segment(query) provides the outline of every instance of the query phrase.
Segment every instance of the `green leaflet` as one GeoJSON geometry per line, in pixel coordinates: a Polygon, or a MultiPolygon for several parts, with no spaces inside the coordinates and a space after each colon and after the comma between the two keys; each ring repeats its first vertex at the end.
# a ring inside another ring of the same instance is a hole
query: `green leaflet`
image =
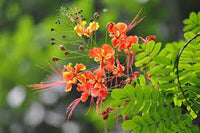
{"type": "Polygon", "coordinates": [[[186,132],[191,132],[194,130],[198,131],[197,128],[199,127],[192,125],[190,117],[184,114],[181,114],[179,110],[180,110],[180,108],[168,106],[166,107],[162,106],[158,106],[157,111],[154,112],[150,114],[148,113],[142,114],[144,115],[140,115],[132,116],[134,117],[130,120],[124,121],[122,125],[122,128],[125,130],[132,130],[132,132],[140,132],[138,133],[147,132],[152,133],[159,132],[157,133],[168,132],[173,132],[171,133],[178,132],[183,132],[186,130],[188,131],[186,132]],[[139,128],[140,130],[140,131],[138,130],[139,128]]]}
{"type": "Polygon", "coordinates": [[[198,33],[200,30],[200,13],[199,11],[197,15],[195,12],[191,12],[189,18],[184,20],[183,23],[186,25],[183,29],[184,32],[188,31],[192,31],[194,33],[198,33]]]}

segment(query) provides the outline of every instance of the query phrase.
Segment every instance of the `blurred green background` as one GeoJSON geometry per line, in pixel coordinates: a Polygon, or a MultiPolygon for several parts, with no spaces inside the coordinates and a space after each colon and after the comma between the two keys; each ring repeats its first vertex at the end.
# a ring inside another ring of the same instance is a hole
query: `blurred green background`
{"type": "MultiPolygon", "coordinates": [[[[189,13],[193,11],[197,12],[200,11],[200,0],[114,0],[30,0],[0,0],[0,133],[57,133],[90,133],[103,132],[103,123],[97,119],[94,115],[85,116],[84,114],[88,107],[84,104],[80,104],[75,111],[71,121],[67,123],[65,119],[65,112],[66,108],[73,99],[78,96],[74,93],[64,93],[63,88],[54,89],[37,94],[33,93],[32,89],[26,87],[27,84],[38,83],[43,80],[44,80],[47,73],[38,66],[48,67],[48,62],[52,63],[51,57],[58,53],[58,48],[50,46],[50,29],[53,23],[57,20],[56,15],[61,5],[68,6],[73,6],[84,10],[84,15],[89,19],[95,11],[99,12],[100,16],[99,22],[101,27],[99,36],[103,37],[103,35],[106,31],[106,24],[111,21],[117,22],[122,21],[127,23],[131,21],[138,11],[143,8],[141,16],[146,16],[148,17],[129,33],[144,37],[150,35],[156,35],[158,41],[167,42],[175,41],[181,39],[183,34],[182,31],[183,25],[182,20],[188,17],[189,13]]],[[[117,132],[115,126],[110,128],[110,132],[117,132]]]]}

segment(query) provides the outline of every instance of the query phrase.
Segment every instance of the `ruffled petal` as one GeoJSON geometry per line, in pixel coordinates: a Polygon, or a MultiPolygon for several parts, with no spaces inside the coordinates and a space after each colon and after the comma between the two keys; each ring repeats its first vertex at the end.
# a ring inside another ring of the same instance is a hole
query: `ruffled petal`
{"type": "Polygon", "coordinates": [[[83,30],[82,26],[79,25],[74,27],[74,31],[76,32],[78,36],[82,36],[83,30]]]}
{"type": "Polygon", "coordinates": [[[116,54],[115,53],[114,49],[109,45],[107,44],[102,45],[101,47],[103,50],[103,56],[112,55],[116,54]]]}
{"type": "Polygon", "coordinates": [[[126,42],[127,45],[126,46],[127,49],[130,49],[133,44],[138,43],[138,37],[136,36],[128,36],[126,39],[127,44],[126,42]]]}
{"type": "Polygon", "coordinates": [[[101,54],[101,49],[99,48],[94,47],[94,48],[89,51],[89,55],[91,59],[92,58],[99,56],[100,52],[101,54]]]}
{"type": "Polygon", "coordinates": [[[89,94],[85,92],[81,94],[81,100],[82,102],[86,102],[88,98],[89,94]]]}
{"type": "Polygon", "coordinates": [[[66,66],[63,67],[70,73],[74,73],[74,69],[72,67],[72,63],[70,63],[66,66]]]}
{"type": "Polygon", "coordinates": [[[111,22],[107,25],[107,29],[109,33],[113,33],[114,32],[114,28],[115,24],[112,22],[111,22]]]}
{"type": "Polygon", "coordinates": [[[115,57],[113,54],[109,59],[106,60],[107,63],[113,65],[114,65],[114,61],[115,57]]]}
{"type": "Polygon", "coordinates": [[[75,67],[75,73],[79,73],[77,72],[82,71],[86,69],[86,66],[82,64],[76,64],[75,67]]]}
{"type": "Polygon", "coordinates": [[[116,27],[120,34],[121,34],[125,31],[127,30],[127,24],[119,22],[119,23],[116,24],[116,27]]]}
{"type": "Polygon", "coordinates": [[[98,30],[99,26],[99,24],[97,22],[93,21],[94,22],[90,22],[89,27],[92,31],[94,31],[98,30]]]}
{"type": "Polygon", "coordinates": [[[112,41],[112,45],[115,47],[117,47],[119,43],[119,40],[115,38],[113,38],[112,41]]]}
{"type": "Polygon", "coordinates": [[[71,91],[72,85],[74,84],[71,83],[69,84],[67,84],[65,88],[66,93],[67,92],[71,91]]]}
{"type": "Polygon", "coordinates": [[[68,81],[72,79],[73,77],[73,73],[70,73],[67,71],[62,73],[63,77],[64,82],[65,81],[68,81]]]}
{"type": "Polygon", "coordinates": [[[77,76],[77,79],[82,83],[84,83],[86,80],[86,76],[85,78],[84,74],[79,73],[77,76]]]}
{"type": "Polygon", "coordinates": [[[85,70],[84,75],[86,78],[87,79],[92,79],[92,81],[95,77],[95,75],[90,71],[86,71],[85,70]]]}

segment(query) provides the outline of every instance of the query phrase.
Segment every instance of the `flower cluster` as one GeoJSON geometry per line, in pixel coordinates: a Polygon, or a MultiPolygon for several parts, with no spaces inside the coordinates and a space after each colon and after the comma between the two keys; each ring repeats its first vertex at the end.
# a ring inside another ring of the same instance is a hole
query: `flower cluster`
{"type": "MultiPolygon", "coordinates": [[[[47,82],[43,82],[39,84],[33,84],[28,87],[34,87],[37,92],[47,89],[51,87],[55,87],[65,85],[65,91],[68,92],[72,90],[76,87],[76,91],[80,93],[80,97],[74,100],[67,108],[68,118],[69,119],[79,102],[87,102],[90,96],[90,102],[92,105],[95,101],[97,113],[98,111],[98,107],[102,108],[103,102],[109,94],[109,89],[116,88],[118,87],[123,88],[123,84],[129,84],[139,76],[140,72],[134,70],[134,63],[135,51],[131,50],[132,45],[139,43],[141,41],[146,44],[148,41],[155,40],[155,36],[150,36],[144,39],[135,35],[127,35],[127,32],[137,25],[141,21],[145,18],[144,17],[136,21],[139,16],[139,12],[129,25],[121,22],[114,24],[116,23],[111,22],[107,24],[107,30],[111,39],[111,44],[103,44],[99,47],[88,48],[88,57],[93,58],[98,65],[93,71],[87,70],[85,64],[78,63],[73,67],[71,62],[67,65],[61,70],[57,71],[55,68],[50,65],[51,68],[58,78],[60,80],[53,80],[51,79],[47,82]],[[120,63],[122,62],[118,57],[118,52],[120,52],[125,55],[126,55],[126,59],[125,63],[120,63]]],[[[78,11],[80,12],[75,12],[75,19],[72,15],[68,15],[69,19],[74,23],[73,29],[76,34],[84,39],[93,35],[99,28],[99,24],[95,21],[90,21],[88,26],[86,26],[87,22],[83,19],[81,14],[82,10],[78,11]]],[[[108,118],[109,114],[113,109],[109,107],[107,110],[102,113],[104,120],[108,118]]],[[[100,16],[96,13],[93,15],[97,18],[100,16]]],[[[61,50],[65,50],[65,46],[60,47],[61,50]]],[[[58,58],[54,58],[53,61],[58,61],[58,58]]],[[[83,44],[81,50],[84,51],[84,47],[83,44]]]]}
{"type": "Polygon", "coordinates": [[[91,34],[95,32],[99,29],[99,24],[98,23],[94,21],[89,23],[89,26],[86,27],[87,22],[85,21],[80,21],[80,23],[75,26],[74,29],[78,36],[83,36],[90,37],[91,34]]]}
{"type": "MultiPolygon", "coordinates": [[[[85,17],[84,19],[82,14],[83,10],[77,11],[75,8],[74,14],[69,14],[67,15],[74,24],[75,25],[74,28],[73,28],[77,35],[81,37],[89,37],[96,32],[99,28],[99,24],[95,21],[92,18],[90,21],[88,25],[89,26],[85,26],[87,25],[87,21],[85,21],[85,17]]],[[[98,19],[99,16],[98,13],[95,13],[94,16],[95,19],[98,19]]]]}

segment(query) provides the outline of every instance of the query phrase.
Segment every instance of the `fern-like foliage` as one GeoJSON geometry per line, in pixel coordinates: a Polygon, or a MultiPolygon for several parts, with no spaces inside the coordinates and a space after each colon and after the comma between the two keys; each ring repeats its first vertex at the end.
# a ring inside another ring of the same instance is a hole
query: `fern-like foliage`
{"type": "Polygon", "coordinates": [[[162,44],[150,40],[146,45],[145,43],[141,45],[137,44],[132,46],[132,50],[136,51],[135,62],[135,66],[140,69],[141,73],[140,77],[133,81],[131,85],[127,85],[122,89],[114,89],[111,96],[115,101],[112,105],[118,107],[122,116],[128,116],[129,119],[124,121],[122,125],[124,130],[130,130],[134,133],[154,133],[158,132],[163,133],[174,132],[183,133],[181,132],[192,133],[198,133],[200,128],[196,125],[192,125],[192,121],[197,117],[197,115],[200,110],[200,38],[196,37],[195,39],[191,40],[200,30],[200,12],[197,14],[191,12],[189,19],[184,20],[185,25],[184,31],[191,31],[184,33],[184,40],[177,42],[169,43],[162,49],[162,44]],[[177,76],[177,70],[178,70],[181,89],[178,83],[177,76]],[[184,50],[179,58],[178,57],[180,50],[184,47],[184,50]],[[184,46],[189,40],[190,45],[184,46]],[[179,59],[179,62],[178,69],[176,64],[179,59]]]}
{"type": "Polygon", "coordinates": [[[183,23],[186,25],[183,29],[184,32],[191,31],[194,33],[196,33],[200,32],[200,11],[197,15],[195,12],[194,12],[190,13],[190,14],[189,18],[184,20],[183,23]]]}
{"type": "Polygon", "coordinates": [[[171,106],[167,106],[159,105],[154,112],[150,113],[146,113],[141,116],[137,115],[138,116],[135,116],[130,120],[125,121],[122,126],[124,130],[132,130],[132,133],[149,133],[147,132],[154,133],[158,133],[156,132],[165,133],[189,133],[196,133],[199,131],[198,127],[193,125],[190,117],[181,113],[181,109],[177,107],[172,108],[171,106]]]}

